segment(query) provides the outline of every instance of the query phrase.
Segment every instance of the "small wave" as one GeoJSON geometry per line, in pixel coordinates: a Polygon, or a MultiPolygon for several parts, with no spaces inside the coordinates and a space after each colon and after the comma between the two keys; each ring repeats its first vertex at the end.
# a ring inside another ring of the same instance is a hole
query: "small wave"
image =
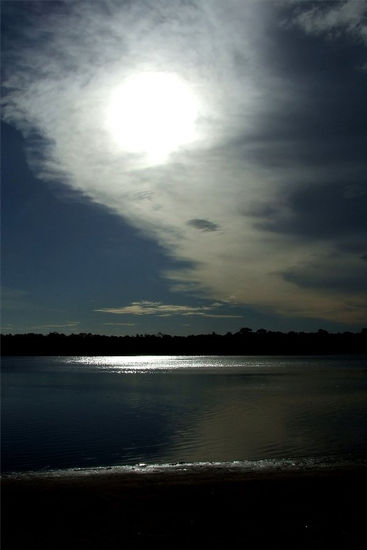
{"type": "Polygon", "coordinates": [[[73,468],[49,470],[43,470],[20,472],[11,472],[3,474],[2,478],[20,479],[43,478],[76,477],[124,474],[176,474],[190,473],[194,474],[207,473],[211,474],[220,473],[249,473],[301,472],[353,468],[367,468],[367,459],[347,457],[323,456],[325,457],[316,457],[280,459],[267,459],[221,462],[187,462],[154,464],[140,463],[133,465],[125,465],[103,466],[91,468],[73,468]]]}

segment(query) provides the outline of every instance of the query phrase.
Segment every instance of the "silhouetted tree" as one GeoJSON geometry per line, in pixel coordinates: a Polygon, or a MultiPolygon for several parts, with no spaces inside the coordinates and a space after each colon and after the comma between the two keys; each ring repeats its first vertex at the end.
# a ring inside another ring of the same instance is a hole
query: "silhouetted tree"
{"type": "Polygon", "coordinates": [[[173,336],[160,333],[156,335],[116,336],[94,335],[90,333],[84,333],[67,335],[54,332],[47,335],[33,333],[21,334],[7,334],[1,336],[1,347],[2,355],[120,355],[143,354],[184,354],[188,355],[203,354],[215,354],[219,355],[232,354],[315,354],[348,353],[367,353],[367,329],[363,329],[360,333],[347,332],[334,334],[323,330],[312,333],[298,332],[292,331],[288,333],[275,332],[259,329],[254,333],[250,328],[246,327],[233,334],[229,332],[224,336],[215,333],[185,336],[173,336]]]}

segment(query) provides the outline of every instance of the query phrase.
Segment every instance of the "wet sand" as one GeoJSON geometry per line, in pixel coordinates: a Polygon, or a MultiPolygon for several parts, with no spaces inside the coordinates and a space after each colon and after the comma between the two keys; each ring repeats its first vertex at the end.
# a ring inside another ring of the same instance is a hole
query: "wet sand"
{"type": "Polygon", "coordinates": [[[102,549],[156,548],[188,549],[198,545],[205,548],[292,549],[343,549],[365,548],[367,540],[366,505],[367,472],[365,467],[301,472],[297,471],[226,472],[222,470],[139,473],[117,473],[107,470],[102,473],[79,476],[8,478],[2,479],[2,533],[4,550],[25,549],[49,550],[58,549],[102,549]]]}

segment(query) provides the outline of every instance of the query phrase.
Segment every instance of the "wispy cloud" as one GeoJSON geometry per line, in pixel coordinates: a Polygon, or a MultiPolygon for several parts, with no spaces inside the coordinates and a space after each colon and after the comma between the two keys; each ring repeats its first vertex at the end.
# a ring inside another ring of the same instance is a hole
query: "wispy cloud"
{"type": "Polygon", "coordinates": [[[46,329],[52,329],[67,328],[71,328],[76,327],[81,323],[79,322],[67,322],[69,323],[55,324],[44,324],[32,326],[29,328],[34,329],[41,329],[39,330],[46,329]]]}
{"type": "Polygon", "coordinates": [[[106,322],[102,324],[108,326],[135,326],[135,323],[128,323],[110,322],[106,322]]]}
{"type": "Polygon", "coordinates": [[[27,292],[20,289],[11,288],[7,288],[3,287],[1,294],[1,305],[3,310],[13,311],[14,310],[21,310],[31,306],[30,305],[29,296],[27,292]]]}
{"type": "Polygon", "coordinates": [[[310,34],[326,34],[330,37],[338,37],[346,34],[357,40],[367,43],[367,2],[364,0],[345,0],[330,2],[322,1],[316,2],[303,2],[302,0],[297,2],[291,2],[297,5],[297,10],[293,21],[310,34]]]}
{"type": "Polygon", "coordinates": [[[16,327],[12,324],[8,324],[10,323],[2,325],[1,326],[1,330],[4,331],[13,331],[15,328],[16,327]]]}
{"type": "MultiPolygon", "coordinates": [[[[280,22],[277,2],[168,1],[127,2],[81,2],[50,5],[48,12],[30,10],[22,45],[12,47],[5,82],[4,119],[20,128],[30,140],[29,159],[38,176],[46,181],[57,180],[124,217],[133,226],[156,240],[172,258],[185,262],[186,268],[164,273],[174,289],[199,293],[204,298],[272,309],[278,313],[347,322],[364,322],[367,311],[348,305],[365,303],[363,293],[349,284],[327,289],[318,285],[316,276],[301,285],[303,266],[326,262],[338,252],[342,255],[341,262],[351,265],[358,281],[366,266],[358,259],[365,251],[365,240],[348,234],[313,234],[313,212],[305,211],[313,198],[328,196],[327,211],[330,218],[340,210],[339,195],[352,185],[361,185],[366,153],[362,148],[361,112],[349,110],[351,100],[362,106],[360,82],[351,90],[337,72],[331,81],[316,57],[299,50],[283,38],[282,65],[278,57],[280,22]],[[194,143],[171,154],[165,163],[151,165],[144,155],[131,154],[117,147],[106,127],[106,114],[110,96],[127,76],[148,70],[165,71],[180,75],[199,98],[198,138],[194,143]],[[306,202],[297,200],[306,188],[306,202]],[[306,62],[308,79],[300,72],[306,62]]],[[[350,35],[364,37],[363,2],[339,3],[291,3],[299,10],[287,13],[296,25],[310,35],[344,27],[350,35]]],[[[209,315],[212,310],[138,302],[125,307],[102,310],[114,314],[209,315]]],[[[322,224],[322,207],[318,208],[316,223],[322,224]]]]}
{"type": "Polygon", "coordinates": [[[109,313],[119,315],[135,315],[139,316],[144,315],[155,315],[162,317],[177,315],[186,316],[197,316],[221,318],[240,318],[242,315],[237,315],[214,313],[211,312],[222,305],[217,303],[206,306],[188,306],[184,305],[162,304],[161,302],[145,301],[136,301],[127,306],[97,309],[96,311],[104,313],[109,313]]]}

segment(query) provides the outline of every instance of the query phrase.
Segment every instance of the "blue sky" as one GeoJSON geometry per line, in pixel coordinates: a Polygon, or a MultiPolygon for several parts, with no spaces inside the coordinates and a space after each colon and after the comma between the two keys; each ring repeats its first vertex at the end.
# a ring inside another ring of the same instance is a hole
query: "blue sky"
{"type": "Polygon", "coordinates": [[[4,332],[90,332],[107,334],[228,332],[245,327],[283,330],[360,330],[367,322],[366,176],[367,8],[366,1],[320,2],[288,0],[273,2],[166,1],[138,2],[2,2],[3,77],[2,170],[2,320],[4,332]]]}

